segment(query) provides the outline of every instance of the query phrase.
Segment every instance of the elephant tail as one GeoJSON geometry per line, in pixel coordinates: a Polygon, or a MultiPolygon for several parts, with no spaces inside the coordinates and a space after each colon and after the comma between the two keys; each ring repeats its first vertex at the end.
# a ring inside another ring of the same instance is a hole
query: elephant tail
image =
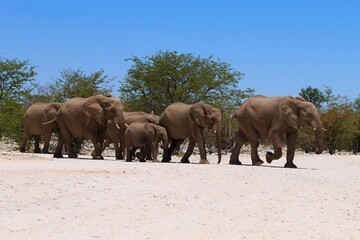
{"type": "Polygon", "coordinates": [[[50,124],[57,120],[57,117],[55,117],[55,118],[47,122],[42,123],[42,125],[45,125],[50,124]]]}

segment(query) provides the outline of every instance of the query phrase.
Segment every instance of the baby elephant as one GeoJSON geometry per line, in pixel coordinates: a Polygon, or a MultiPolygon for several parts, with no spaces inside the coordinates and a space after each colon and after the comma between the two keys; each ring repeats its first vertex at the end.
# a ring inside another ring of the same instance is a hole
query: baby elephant
{"type": "Polygon", "coordinates": [[[145,161],[146,151],[151,151],[151,155],[154,161],[157,161],[158,144],[160,140],[167,148],[168,144],[168,139],[166,129],[162,126],[151,123],[134,122],[128,126],[125,132],[125,144],[127,155],[126,161],[132,161],[131,157],[131,153],[130,151],[132,147],[140,147],[141,150],[140,155],[140,161],[145,161]]]}

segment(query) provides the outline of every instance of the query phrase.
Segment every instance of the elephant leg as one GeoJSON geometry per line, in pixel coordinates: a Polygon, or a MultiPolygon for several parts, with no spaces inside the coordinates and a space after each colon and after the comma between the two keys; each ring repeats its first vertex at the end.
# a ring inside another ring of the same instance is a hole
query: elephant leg
{"type": "Polygon", "coordinates": [[[258,148],[259,144],[258,140],[257,140],[250,142],[251,148],[251,153],[252,165],[257,166],[259,166],[264,163],[260,158],[258,154],[258,148]]]}
{"type": "Polygon", "coordinates": [[[158,157],[158,150],[159,146],[158,141],[155,141],[153,144],[153,150],[150,151],[150,153],[152,156],[153,162],[159,162],[157,155],[158,157]]]}
{"type": "Polygon", "coordinates": [[[21,152],[25,152],[26,151],[26,147],[27,143],[30,138],[29,135],[24,132],[22,143],[19,148],[20,153],[21,152]]]}
{"type": "Polygon", "coordinates": [[[34,147],[34,153],[41,153],[40,144],[40,137],[41,136],[37,135],[35,136],[34,137],[35,142],[34,147]]]}
{"type": "Polygon", "coordinates": [[[146,160],[155,160],[156,162],[157,158],[157,153],[156,156],[154,156],[156,148],[155,143],[152,143],[150,146],[152,147],[147,147],[146,150],[146,160]]]}
{"type": "Polygon", "coordinates": [[[91,155],[93,158],[94,159],[98,159],[102,160],[104,159],[102,155],[101,156],[102,143],[98,141],[99,142],[93,142],[94,146],[94,150],[92,151],[91,155]]]}
{"type": "Polygon", "coordinates": [[[148,150],[146,146],[142,146],[141,148],[140,146],[140,157],[139,161],[142,162],[146,162],[146,159],[145,158],[147,154],[147,150],[148,150]]]}
{"type": "MultiPolygon", "coordinates": [[[[122,150],[121,152],[121,146],[119,146],[119,142],[120,141],[116,140],[114,141],[113,141],[115,152],[115,159],[120,160],[124,159],[123,152],[122,150]]],[[[108,140],[106,138],[104,145],[103,144],[103,149],[107,147],[108,146],[109,146],[108,140]]]]}
{"type": "Polygon", "coordinates": [[[94,150],[91,155],[92,155],[93,159],[104,159],[102,155],[101,156],[104,141],[106,133],[106,129],[98,131],[94,130],[88,132],[89,136],[89,140],[90,139],[94,146],[94,150]]]}
{"type": "Polygon", "coordinates": [[[64,139],[62,134],[60,133],[59,133],[57,146],[56,147],[54,155],[54,158],[63,158],[62,151],[63,146],[64,142],[64,139]]]}
{"type": "Polygon", "coordinates": [[[49,150],[49,145],[51,137],[52,132],[51,130],[47,130],[45,131],[44,140],[44,145],[42,151],[42,153],[49,153],[48,148],[49,150]]]}
{"type": "Polygon", "coordinates": [[[204,133],[200,130],[199,129],[195,135],[195,140],[198,146],[200,153],[200,158],[201,158],[199,163],[202,164],[209,164],[208,160],[206,158],[205,143],[203,134],[204,133]]]}
{"type": "Polygon", "coordinates": [[[193,152],[196,142],[195,141],[191,136],[190,139],[186,153],[184,155],[181,160],[181,163],[190,163],[189,158],[193,152]]]}
{"type": "Polygon", "coordinates": [[[127,158],[126,156],[126,162],[131,162],[132,160],[131,151],[131,147],[129,146],[130,147],[126,147],[126,151],[127,155],[126,153],[127,158]]]}
{"type": "Polygon", "coordinates": [[[266,160],[269,164],[270,163],[274,160],[280,159],[282,155],[282,141],[280,136],[273,136],[275,137],[271,137],[270,140],[272,144],[274,147],[274,153],[268,152],[266,154],[266,160]]]}
{"type": "MultiPolygon", "coordinates": [[[[69,132],[64,121],[61,117],[58,117],[57,119],[61,132],[62,138],[66,145],[68,153],[68,157],[71,158],[76,158],[78,157],[74,150],[72,142],[72,137],[69,132]]],[[[56,154],[55,152],[54,157],[56,157],[55,155],[61,154],[62,150],[63,149],[58,150],[57,148],[56,154]]],[[[62,144],[61,147],[62,149],[62,144]]]]}
{"type": "Polygon", "coordinates": [[[119,143],[114,143],[115,153],[115,158],[118,160],[123,160],[124,158],[123,152],[121,147],[123,146],[119,146],[119,143]]]}
{"type": "Polygon", "coordinates": [[[297,167],[293,162],[294,157],[295,153],[295,149],[297,136],[297,132],[295,132],[293,133],[287,134],[287,158],[286,156],[287,161],[284,167],[289,168],[297,168],[297,167]]]}
{"type": "Polygon", "coordinates": [[[154,140],[155,135],[146,135],[146,140],[147,144],[144,149],[145,149],[144,155],[145,153],[146,160],[153,160],[157,161],[157,152],[155,157],[156,141],[157,140],[154,140]]]}
{"type": "Polygon", "coordinates": [[[239,160],[239,156],[242,145],[246,143],[247,141],[247,139],[243,133],[239,130],[235,136],[235,144],[231,150],[231,152],[229,164],[232,165],[242,165],[242,164],[239,160]]]}
{"type": "Polygon", "coordinates": [[[163,159],[162,162],[169,162],[171,161],[171,157],[173,153],[174,150],[179,146],[181,142],[180,140],[172,139],[171,138],[171,143],[169,149],[168,146],[165,146],[164,149],[163,159]]]}
{"type": "Polygon", "coordinates": [[[125,142],[125,136],[124,131],[126,131],[122,129],[118,131],[119,136],[117,140],[118,140],[119,144],[119,149],[116,157],[118,158],[116,159],[124,159],[125,151],[126,147],[125,142]]]}
{"type": "MultiPolygon", "coordinates": [[[[102,149],[102,153],[108,146],[109,148],[109,146],[111,142],[110,138],[107,136],[105,139],[102,149]]],[[[115,148],[116,150],[116,143],[113,143],[115,148]]]]}

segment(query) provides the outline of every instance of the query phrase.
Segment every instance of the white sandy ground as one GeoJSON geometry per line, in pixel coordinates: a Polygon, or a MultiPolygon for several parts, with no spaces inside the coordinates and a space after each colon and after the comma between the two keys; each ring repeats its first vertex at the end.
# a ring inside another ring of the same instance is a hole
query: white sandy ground
{"type": "Polygon", "coordinates": [[[243,166],[228,166],[229,155],[224,155],[222,163],[218,166],[216,155],[209,155],[210,165],[195,164],[199,161],[199,156],[192,156],[191,160],[192,164],[179,164],[179,158],[173,157],[174,163],[147,163],[115,161],[113,157],[107,157],[103,160],[91,160],[89,154],[76,159],[54,159],[49,155],[0,151],[0,240],[23,239],[149,239],[360,239],[360,155],[295,155],[295,161],[299,169],[284,169],[285,158],[259,167],[251,166],[250,156],[246,153],[240,156],[243,166]]]}

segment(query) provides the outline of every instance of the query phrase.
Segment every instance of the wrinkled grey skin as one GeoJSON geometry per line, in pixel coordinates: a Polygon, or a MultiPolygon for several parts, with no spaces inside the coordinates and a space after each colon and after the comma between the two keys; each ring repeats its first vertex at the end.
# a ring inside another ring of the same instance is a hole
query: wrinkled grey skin
{"type": "Polygon", "coordinates": [[[196,143],[200,152],[200,163],[206,164],[210,162],[206,159],[205,142],[203,131],[204,128],[213,129],[216,135],[216,140],[218,152],[218,164],[221,160],[221,113],[219,109],[208,104],[199,102],[191,105],[182,103],[176,103],[172,104],[165,109],[160,118],[160,125],[166,128],[171,145],[170,148],[164,147],[164,155],[163,162],[170,162],[172,153],[176,147],[180,145],[184,140],[189,139],[189,145],[187,150],[181,160],[182,163],[189,163],[189,159],[194,149],[196,143]]]}
{"type": "Polygon", "coordinates": [[[166,129],[162,126],[151,123],[134,122],[128,126],[125,132],[125,143],[127,155],[126,161],[132,161],[131,150],[132,147],[140,147],[141,151],[140,156],[140,161],[144,161],[148,150],[150,152],[152,157],[153,161],[157,161],[158,150],[159,142],[160,140],[166,147],[168,144],[168,139],[166,129]]]}
{"type": "Polygon", "coordinates": [[[259,158],[257,150],[260,139],[267,138],[274,147],[274,153],[267,151],[266,160],[269,164],[274,160],[281,158],[283,141],[286,136],[287,150],[286,162],[285,167],[290,168],[294,168],[298,167],[293,162],[295,152],[297,133],[301,126],[308,126],[313,127],[318,146],[317,155],[323,152],[322,130],[323,130],[319,115],[316,108],[312,103],[308,102],[301,98],[295,98],[288,96],[278,97],[255,96],[248,99],[232,117],[238,120],[239,128],[235,137],[235,144],[231,151],[230,164],[242,165],[238,158],[242,145],[249,141],[251,148],[251,157],[253,165],[260,165],[264,162],[259,158]]]}
{"type": "Polygon", "coordinates": [[[51,103],[34,103],[29,107],[24,115],[23,120],[24,131],[23,135],[23,139],[21,144],[19,148],[20,152],[25,152],[27,143],[33,136],[35,140],[35,144],[34,153],[48,153],[49,145],[52,133],[58,132],[58,126],[56,122],[46,125],[41,124],[47,122],[51,120],[56,117],[57,112],[62,104],[60,103],[53,102],[51,103]],[[42,150],[40,149],[39,142],[41,136],[44,136],[44,145],[42,150]]]}

